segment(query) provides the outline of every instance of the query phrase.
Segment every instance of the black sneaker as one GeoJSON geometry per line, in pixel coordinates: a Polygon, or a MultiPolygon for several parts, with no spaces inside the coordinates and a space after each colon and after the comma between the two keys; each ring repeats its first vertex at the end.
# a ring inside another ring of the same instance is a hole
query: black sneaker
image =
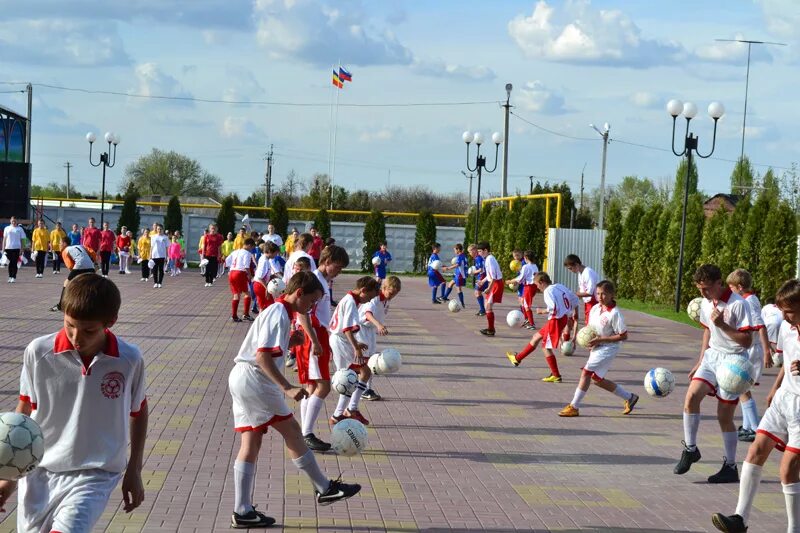
{"type": "Polygon", "coordinates": [[[739,482],[738,469],[736,464],[727,464],[727,458],[723,458],[723,464],[720,470],[717,474],[713,475],[708,478],[708,483],[718,484],[721,483],[735,483],[739,482]]]}
{"type": "Polygon", "coordinates": [[[308,448],[314,451],[324,452],[330,450],[331,444],[325,442],[316,437],[313,433],[310,434],[303,437],[308,448]]]}
{"type": "Polygon", "coordinates": [[[57,304],[53,306],[50,309],[51,312],[57,312],[61,310],[60,306],[57,304]]]}
{"type": "Polygon", "coordinates": [[[253,508],[250,512],[242,515],[234,512],[232,515],[231,523],[231,527],[236,529],[259,528],[264,528],[272,526],[276,521],[275,519],[257,511],[253,508]]]}
{"type": "Polygon", "coordinates": [[[381,400],[382,397],[376,392],[372,389],[368,389],[368,390],[362,393],[362,399],[372,401],[376,401],[381,400]]]}
{"type": "Polygon", "coordinates": [[[237,316],[232,316],[230,320],[232,322],[239,323],[237,322],[242,322],[242,319],[237,316]]]}
{"type": "Polygon", "coordinates": [[[251,315],[247,314],[242,316],[243,320],[251,322],[255,321],[254,320],[254,319],[251,315]]]}
{"type": "Polygon", "coordinates": [[[715,513],[712,517],[712,524],[719,530],[728,533],[745,533],[749,529],[744,524],[743,518],[737,514],[726,516],[720,513],[715,513]]]}
{"type": "Polygon", "coordinates": [[[701,454],[697,446],[692,452],[686,445],[684,441],[682,441],[684,448],[680,459],[674,468],[674,474],[681,475],[689,471],[692,464],[699,461],[701,458],[701,454]]]}
{"type": "Polygon", "coordinates": [[[754,442],[756,434],[756,432],[752,430],[746,429],[742,429],[738,435],[738,440],[742,442],[754,442]]]}
{"type": "Polygon", "coordinates": [[[475,316],[477,316],[481,317],[486,315],[487,314],[483,311],[479,311],[475,313],[475,316]]]}
{"type": "Polygon", "coordinates": [[[482,335],[491,337],[495,336],[495,330],[485,329],[478,330],[482,335]]]}
{"type": "Polygon", "coordinates": [[[335,480],[332,480],[328,489],[325,493],[315,492],[317,496],[317,503],[322,506],[326,506],[341,500],[347,499],[360,492],[361,488],[360,484],[348,484],[344,483],[339,479],[335,480]]]}
{"type": "Polygon", "coordinates": [[[440,302],[438,299],[432,301],[432,304],[441,304],[441,300],[440,302]]]}

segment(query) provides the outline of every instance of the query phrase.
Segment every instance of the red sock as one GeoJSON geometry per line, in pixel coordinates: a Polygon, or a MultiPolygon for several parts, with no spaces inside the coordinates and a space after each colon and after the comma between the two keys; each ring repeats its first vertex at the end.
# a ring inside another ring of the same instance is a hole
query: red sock
{"type": "Polygon", "coordinates": [[[486,313],[486,314],[488,325],[488,329],[492,331],[496,330],[495,329],[495,325],[494,323],[495,319],[494,312],[490,311],[486,313]]]}
{"type": "Polygon", "coordinates": [[[516,356],[517,361],[521,361],[533,352],[534,348],[529,342],[528,344],[526,344],[522,351],[519,352],[516,356]]]}
{"type": "Polygon", "coordinates": [[[232,310],[232,316],[234,317],[238,316],[238,310],[239,300],[237,299],[233,299],[231,304],[232,310]]]}
{"type": "Polygon", "coordinates": [[[528,308],[525,312],[526,315],[529,322],[529,324],[534,325],[535,322],[532,308],[528,308]]]}
{"type": "Polygon", "coordinates": [[[550,369],[552,375],[556,377],[560,377],[560,375],[557,363],[556,357],[548,355],[545,359],[550,369]]]}
{"type": "Polygon", "coordinates": [[[244,312],[245,316],[249,316],[251,308],[251,299],[249,296],[245,296],[244,299],[244,312]]]}

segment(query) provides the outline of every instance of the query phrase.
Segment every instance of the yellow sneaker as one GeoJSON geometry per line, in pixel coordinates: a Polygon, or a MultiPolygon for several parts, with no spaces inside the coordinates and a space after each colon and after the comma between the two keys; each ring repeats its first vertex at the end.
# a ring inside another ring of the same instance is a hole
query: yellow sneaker
{"type": "Polygon", "coordinates": [[[561,383],[562,381],[562,377],[558,376],[549,375],[548,377],[542,378],[543,383],[544,382],[553,383],[561,383]]]}
{"type": "Polygon", "coordinates": [[[517,359],[515,353],[513,352],[506,352],[506,355],[509,360],[514,367],[518,367],[520,363],[517,359]]]}
{"type": "Polygon", "coordinates": [[[624,407],[623,414],[626,415],[630,414],[633,410],[639,399],[639,396],[635,394],[632,394],[630,399],[625,401],[624,407]]]}
{"type": "Polygon", "coordinates": [[[569,404],[559,412],[559,417],[575,417],[579,416],[579,409],[576,408],[569,404]]]}

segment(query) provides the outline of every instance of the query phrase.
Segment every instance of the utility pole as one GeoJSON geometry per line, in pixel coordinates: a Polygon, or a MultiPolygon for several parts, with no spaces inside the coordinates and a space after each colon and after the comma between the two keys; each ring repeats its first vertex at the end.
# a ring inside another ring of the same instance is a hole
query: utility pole
{"type": "Polygon", "coordinates": [[[533,194],[533,180],[535,176],[531,175],[530,177],[529,175],[529,194],[533,194]]]}
{"type": "Polygon", "coordinates": [[[605,182],[606,170],[607,150],[609,139],[610,124],[605,123],[602,131],[593,124],[589,126],[596,131],[601,136],[603,140],[602,165],[601,171],[600,194],[598,229],[603,230],[604,226],[605,196],[605,182]]]}
{"type": "Polygon", "coordinates": [[[470,205],[471,207],[472,201],[472,181],[475,177],[473,173],[471,172],[468,174],[462,170],[461,172],[464,176],[466,178],[469,180],[469,194],[468,199],[469,197],[468,205],[470,205]]]}
{"type": "Polygon", "coordinates": [[[581,173],[580,192],[580,210],[582,211],[583,207],[584,197],[584,174],[587,163],[585,163],[581,173]]]}
{"type": "Polygon", "coordinates": [[[509,118],[511,105],[510,104],[510,97],[513,86],[511,83],[507,83],[505,87],[507,94],[507,102],[502,106],[505,110],[504,117],[504,135],[503,158],[502,177],[501,196],[504,197],[508,196],[508,153],[509,131],[509,118]]]}
{"type": "Polygon", "coordinates": [[[63,165],[67,170],[66,182],[67,184],[66,192],[66,196],[69,201],[70,197],[70,169],[71,169],[73,165],[68,161],[63,165]]]}
{"type": "Polygon", "coordinates": [[[270,150],[268,154],[266,154],[265,189],[265,207],[269,207],[271,203],[272,183],[272,175],[273,153],[273,145],[270,145],[270,150]]]}
{"type": "MultiPolygon", "coordinates": [[[[27,95],[27,111],[26,132],[24,162],[30,164],[31,160],[31,129],[32,107],[32,86],[29,82],[26,87],[27,95]]],[[[31,177],[29,174],[29,186],[31,177]]],[[[28,173],[32,175],[32,172],[28,173]]]]}

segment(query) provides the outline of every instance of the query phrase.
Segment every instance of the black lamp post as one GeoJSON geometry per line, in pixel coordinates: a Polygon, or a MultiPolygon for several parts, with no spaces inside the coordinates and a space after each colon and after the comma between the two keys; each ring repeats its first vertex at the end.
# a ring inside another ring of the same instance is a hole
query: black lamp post
{"type": "Polygon", "coordinates": [[[475,228],[475,244],[478,244],[478,236],[480,216],[481,196],[481,183],[482,173],[484,170],[488,173],[494,172],[497,168],[499,150],[499,146],[503,143],[503,135],[498,132],[493,133],[492,138],[496,148],[494,167],[490,171],[487,167],[485,157],[480,155],[480,148],[484,141],[483,135],[479,132],[474,133],[467,131],[462,134],[462,140],[466,143],[467,151],[467,168],[470,172],[477,171],[477,188],[476,205],[475,228]],[[473,141],[477,145],[476,160],[474,167],[470,166],[470,145],[473,141]]]}
{"type": "Polygon", "coordinates": [[[89,160],[90,164],[95,167],[102,166],[101,208],[100,227],[102,228],[104,220],[105,183],[106,179],[106,168],[110,168],[114,166],[116,161],[116,150],[117,146],[120,142],[120,137],[108,131],[103,138],[108,144],[108,152],[103,152],[100,156],[99,162],[95,164],[92,160],[92,150],[96,137],[92,131],[86,135],[86,140],[90,143],[89,160]],[[113,153],[110,157],[109,153],[112,152],[112,144],[113,146],[113,153]]]}
{"type": "Polygon", "coordinates": [[[724,106],[717,102],[712,102],[708,108],[708,113],[714,122],[712,145],[710,152],[705,155],[698,153],[698,137],[689,132],[690,121],[697,115],[697,106],[691,102],[683,103],[678,100],[670,100],[667,105],[667,111],[673,117],[672,150],[675,155],[680,157],[687,156],[687,170],[684,188],[678,266],[675,300],[675,313],[680,312],[681,304],[681,292],[683,269],[683,264],[689,184],[691,174],[693,151],[699,158],[708,158],[714,153],[718,120],[724,115],[724,106]],[[675,149],[675,136],[677,117],[682,114],[686,120],[686,127],[684,147],[680,152],[675,149]]]}

